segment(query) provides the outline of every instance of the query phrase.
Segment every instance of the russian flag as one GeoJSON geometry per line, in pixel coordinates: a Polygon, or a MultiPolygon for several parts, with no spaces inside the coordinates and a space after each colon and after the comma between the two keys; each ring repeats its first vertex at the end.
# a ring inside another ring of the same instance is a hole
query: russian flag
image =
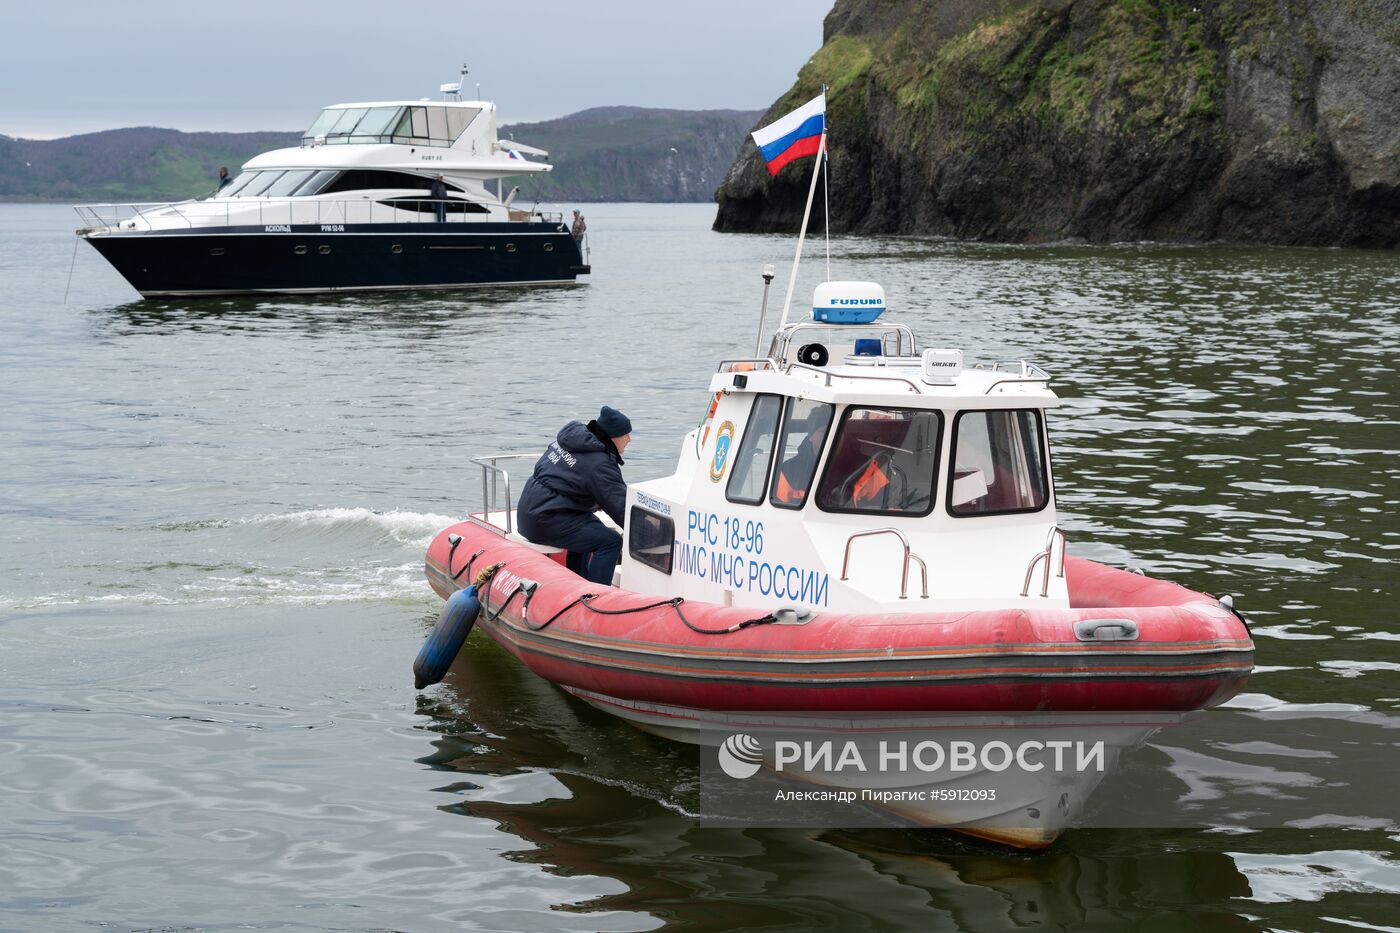
{"type": "Polygon", "coordinates": [[[825,93],[769,125],[753,132],[752,137],[767,162],[770,175],[776,175],[790,162],[803,156],[814,155],[819,151],[821,139],[825,132],[825,93]]]}

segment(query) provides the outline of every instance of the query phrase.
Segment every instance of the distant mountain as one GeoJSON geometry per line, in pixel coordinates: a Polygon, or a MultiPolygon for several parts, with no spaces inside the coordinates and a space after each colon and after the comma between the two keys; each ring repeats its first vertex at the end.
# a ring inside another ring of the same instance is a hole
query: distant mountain
{"type": "MultiPolygon", "coordinates": [[[[734,150],[757,121],[757,111],[683,111],[618,106],[592,109],[551,121],[501,127],[500,136],[549,150],[554,172],[506,181],[522,187],[518,201],[710,201],[727,169],[734,150]]],[[[213,189],[219,166],[226,164],[234,175],[243,162],[263,151],[299,144],[297,132],[189,133],[168,129],[141,127],[105,131],[53,140],[27,140],[0,136],[0,200],[113,201],[158,201],[198,196],[213,189]]]]}
{"type": "Polygon", "coordinates": [[[710,202],[727,171],[735,149],[756,124],[760,112],[727,110],[689,111],[616,106],[590,109],[555,120],[500,127],[501,138],[517,138],[520,142],[548,150],[555,171],[506,182],[520,186],[522,201],[579,201],[710,202]]]}
{"type": "Polygon", "coordinates": [[[0,200],[119,201],[155,201],[188,198],[207,193],[215,186],[219,167],[226,164],[234,175],[241,163],[263,151],[298,144],[299,132],[189,133],[168,129],[140,127],[99,132],[52,140],[26,140],[0,136],[0,200]]]}

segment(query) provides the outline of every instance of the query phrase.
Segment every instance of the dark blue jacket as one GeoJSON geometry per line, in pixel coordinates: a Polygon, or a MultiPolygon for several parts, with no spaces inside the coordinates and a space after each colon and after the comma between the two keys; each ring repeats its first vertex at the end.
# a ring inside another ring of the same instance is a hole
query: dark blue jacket
{"type": "Polygon", "coordinates": [[[601,507],[619,527],[623,526],[627,487],[620,470],[623,461],[612,442],[601,431],[577,421],[572,421],[563,428],[535,465],[533,475],[526,481],[518,502],[517,520],[521,533],[528,539],[546,545],[555,534],[577,528],[580,522],[589,518],[595,509],[601,507]]]}

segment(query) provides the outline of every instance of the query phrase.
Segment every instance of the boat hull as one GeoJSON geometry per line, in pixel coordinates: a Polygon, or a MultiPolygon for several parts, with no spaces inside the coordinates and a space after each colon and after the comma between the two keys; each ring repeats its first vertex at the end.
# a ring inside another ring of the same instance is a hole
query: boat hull
{"type": "MultiPolygon", "coordinates": [[[[800,763],[786,762],[780,779],[837,790],[928,792],[874,805],[914,826],[945,828],[1017,848],[1045,848],[1084,815],[1093,791],[1115,770],[1123,752],[1138,745],[1161,727],[1175,725],[1182,716],[1168,713],[1090,713],[962,716],[872,715],[867,717],[765,714],[688,709],[621,699],[565,686],[563,690],[597,709],[620,718],[649,733],[670,740],[715,747],[734,734],[796,740],[803,738],[850,740],[861,750],[862,761],[877,761],[884,744],[938,736],[945,744],[953,738],[981,745],[1014,736],[1016,742],[1086,738],[1103,744],[1103,767],[1076,771],[962,769],[833,771],[804,769],[800,763]],[[956,804],[941,802],[957,790],[972,791],[956,804]]],[[[762,767],[776,775],[773,756],[767,752],[762,767]]]]}
{"type": "MultiPolygon", "coordinates": [[[[484,610],[478,626],[536,673],[558,684],[616,698],[703,710],[912,711],[1195,710],[1215,705],[1239,692],[1252,669],[1253,643],[1241,618],[1214,599],[1178,586],[1072,557],[1065,561],[1072,608],[1029,611],[1019,609],[867,615],[822,611],[803,624],[765,624],[722,635],[700,634],[685,625],[676,607],[668,604],[643,612],[605,616],[573,603],[582,593],[599,591],[546,556],[471,520],[444,530],[430,546],[425,567],[431,585],[444,598],[468,583],[475,570],[498,563],[504,565],[480,593],[484,610]],[[1102,620],[1130,620],[1139,634],[1132,641],[1084,641],[1075,624],[1102,620]],[[523,611],[521,598],[505,602],[521,578],[541,584],[523,611]],[[449,569],[449,533],[463,538],[449,569]],[[557,616],[546,628],[531,630],[542,621],[557,616]],[[471,554],[474,569],[460,572],[471,554]]],[[[754,610],[688,602],[678,608],[696,629],[723,629],[754,616],[754,610]]],[[[633,609],[658,602],[654,597],[606,588],[592,605],[610,610],[633,609]]]]}
{"type": "MultiPolygon", "coordinates": [[[[914,825],[946,828],[1022,849],[1047,847],[1082,815],[1091,794],[1121,753],[1175,715],[1219,704],[1242,689],[1252,668],[1253,644],[1243,620],[1216,599],[1181,587],[1077,558],[1065,558],[1070,609],[927,612],[873,615],[821,612],[802,624],[760,624],[718,635],[694,631],[724,629],[755,615],[752,609],[673,601],[588,584],[552,559],[474,520],[443,530],[430,546],[424,569],[433,588],[444,598],[471,583],[482,569],[500,565],[478,591],[482,607],[477,626],[537,674],[591,705],[666,739],[711,746],[736,733],[851,733],[867,744],[893,734],[947,727],[946,714],[989,714],[1018,738],[1036,735],[1038,715],[1065,713],[1106,743],[1106,770],[1049,776],[1028,772],[890,773],[879,789],[996,788],[995,802],[974,810],[933,802],[889,804],[884,808],[914,825]],[[1132,622],[1138,638],[1118,641],[1082,640],[1078,634],[1105,622],[1132,622]],[[608,614],[591,611],[579,597],[601,591],[591,604],[608,614]]],[[[849,786],[828,772],[788,768],[783,777],[836,789],[849,786]]],[[[870,787],[871,776],[862,772],[851,786],[870,787]]]]}
{"type": "Polygon", "coordinates": [[[79,231],[81,235],[145,298],[192,297],[244,294],[466,288],[485,286],[568,284],[590,271],[575,240],[559,224],[519,222],[437,224],[425,223],[352,225],[342,230],[330,229],[341,225],[277,225],[165,231],[79,231]]]}

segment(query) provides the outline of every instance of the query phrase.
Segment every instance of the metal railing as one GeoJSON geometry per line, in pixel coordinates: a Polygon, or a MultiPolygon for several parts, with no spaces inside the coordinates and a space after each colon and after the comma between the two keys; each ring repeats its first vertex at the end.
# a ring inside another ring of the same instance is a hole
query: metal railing
{"type": "Polygon", "coordinates": [[[1033,556],[1027,569],[1023,586],[1020,596],[1026,598],[1029,594],[1031,580],[1037,565],[1043,560],[1044,564],[1040,597],[1047,597],[1055,542],[1058,537],[1060,542],[1058,579],[1065,577],[1065,552],[1067,545],[1067,535],[1056,525],[1052,525],[1048,531],[1045,546],[1033,556]]]}
{"type": "MultiPolygon", "coordinates": [[[[398,197],[375,199],[367,198],[325,199],[321,198],[192,200],[176,202],[75,205],[86,231],[109,231],[211,228],[242,226],[295,225],[324,225],[376,223],[470,223],[493,222],[489,211],[451,211],[452,207],[468,202],[460,200],[413,199],[398,197]],[[449,208],[440,222],[436,213],[439,203],[449,208]]],[[[531,211],[526,222],[537,222],[556,226],[559,232],[568,232],[561,213],[531,211]]],[[[496,204],[480,204],[485,208],[500,207],[496,204]]]]}
{"type": "Polygon", "coordinates": [[[784,372],[790,373],[795,369],[802,369],[811,371],[824,377],[826,386],[830,386],[833,379],[885,381],[904,383],[914,394],[923,394],[918,386],[911,380],[903,376],[889,375],[874,375],[838,373],[833,373],[822,368],[803,363],[795,362],[788,364],[784,372]]]}
{"type": "Polygon", "coordinates": [[[929,599],[927,565],[921,557],[912,551],[907,537],[897,529],[889,527],[852,533],[846,542],[840,581],[848,581],[848,571],[851,548],[854,541],[860,538],[886,534],[892,534],[900,540],[904,553],[901,576],[900,599],[906,599],[910,560],[917,561],[921,570],[922,598],[929,599]]]}
{"type": "Polygon", "coordinates": [[[765,358],[722,359],[716,371],[720,373],[735,372],[770,371],[775,368],[772,360],[765,358]],[[745,370],[738,367],[747,366],[745,370]]]}
{"type": "Polygon", "coordinates": [[[1002,385],[1035,383],[1047,385],[1052,378],[1051,374],[1037,365],[1024,360],[1003,360],[990,363],[978,363],[971,368],[993,373],[1010,372],[1016,374],[1009,378],[994,381],[985,391],[983,395],[990,395],[992,391],[1002,385]],[[1002,367],[1014,367],[1009,370],[1002,367]]]}
{"type": "Polygon", "coordinates": [[[873,322],[865,325],[839,324],[811,321],[806,321],[788,325],[774,335],[770,348],[770,354],[774,360],[782,360],[786,358],[794,336],[800,332],[813,330],[834,331],[848,333],[862,329],[883,331],[880,338],[883,344],[888,335],[896,336],[896,351],[893,355],[899,357],[905,356],[904,349],[904,339],[908,338],[909,354],[913,355],[916,348],[914,333],[907,325],[895,323],[881,324],[873,322]]]}
{"type": "Polygon", "coordinates": [[[482,470],[481,482],[483,514],[482,519],[483,523],[498,530],[503,527],[506,535],[513,534],[513,508],[509,473],[499,466],[499,461],[522,459],[536,460],[540,457],[537,453],[502,453],[471,458],[471,462],[478,464],[482,470]],[[504,516],[504,525],[497,525],[491,518],[493,512],[501,512],[504,516]],[[499,509],[501,488],[504,488],[504,507],[499,509]]]}

